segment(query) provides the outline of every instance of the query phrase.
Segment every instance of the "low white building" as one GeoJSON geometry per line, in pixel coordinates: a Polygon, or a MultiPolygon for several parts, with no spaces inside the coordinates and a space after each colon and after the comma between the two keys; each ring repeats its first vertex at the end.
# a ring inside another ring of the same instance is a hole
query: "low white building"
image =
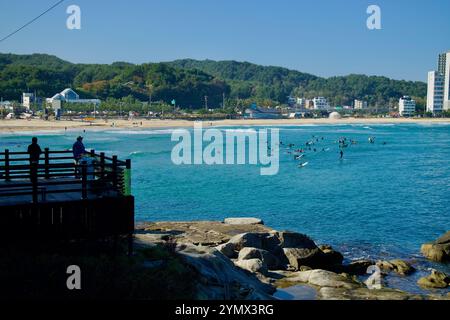
{"type": "Polygon", "coordinates": [[[326,98],[322,97],[316,97],[312,99],[314,100],[313,101],[314,109],[317,110],[325,110],[329,109],[329,105],[326,98]]]}
{"type": "Polygon", "coordinates": [[[441,113],[443,109],[444,91],[444,76],[437,71],[429,71],[428,74],[427,100],[426,110],[434,114],[441,113]]]}
{"type": "Polygon", "coordinates": [[[46,99],[47,103],[51,105],[54,110],[57,111],[61,109],[62,103],[62,102],[71,103],[81,103],[94,104],[99,105],[102,101],[98,99],[80,99],[79,95],[73,90],[70,88],[66,88],[61,92],[56,94],[52,97],[46,99]]]}
{"type": "Polygon", "coordinates": [[[415,112],[415,107],[416,105],[415,100],[408,96],[403,96],[403,97],[399,99],[399,112],[401,116],[412,116],[415,112]]]}
{"type": "Polygon", "coordinates": [[[25,108],[29,110],[34,102],[35,102],[35,97],[34,93],[24,93],[26,92],[22,93],[22,104],[25,108]]]}

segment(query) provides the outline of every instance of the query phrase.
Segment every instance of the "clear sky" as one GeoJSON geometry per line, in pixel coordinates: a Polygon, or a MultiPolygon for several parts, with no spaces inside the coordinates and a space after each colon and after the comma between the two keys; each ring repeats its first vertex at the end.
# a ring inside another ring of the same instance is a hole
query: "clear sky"
{"type": "MultiPolygon", "coordinates": [[[[0,44],[0,53],[49,53],[72,62],[95,63],[110,63],[114,61],[126,61],[136,63],[166,61],[183,58],[249,61],[257,64],[282,66],[322,76],[344,75],[352,73],[387,76],[395,79],[426,80],[427,71],[435,69],[438,53],[450,50],[450,0],[221,0],[67,0],[31,25],[0,44]],[[81,30],[67,30],[66,25],[66,8],[73,3],[81,7],[81,30]],[[381,7],[381,30],[369,30],[366,26],[367,15],[366,10],[371,3],[381,7]]],[[[57,0],[0,0],[0,38],[24,24],[52,5],[57,0]]]]}

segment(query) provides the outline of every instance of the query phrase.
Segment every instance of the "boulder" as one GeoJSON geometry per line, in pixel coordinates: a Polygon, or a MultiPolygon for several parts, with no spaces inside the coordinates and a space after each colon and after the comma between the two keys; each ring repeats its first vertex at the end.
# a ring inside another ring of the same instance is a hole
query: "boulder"
{"type": "Polygon", "coordinates": [[[321,300],[423,300],[423,296],[410,294],[399,290],[385,288],[381,289],[372,290],[364,287],[351,289],[344,288],[326,287],[322,287],[319,291],[318,298],[321,300]]]}
{"type": "Polygon", "coordinates": [[[444,273],[436,270],[432,268],[431,274],[428,276],[420,278],[417,282],[421,287],[426,288],[445,288],[449,286],[450,282],[450,277],[444,273]]]}
{"type": "Polygon", "coordinates": [[[226,224],[235,225],[247,225],[264,224],[262,220],[257,218],[247,217],[240,217],[238,218],[228,218],[224,219],[224,223],[226,224]]]}
{"type": "Polygon", "coordinates": [[[344,288],[348,289],[352,289],[362,287],[360,283],[356,282],[349,278],[339,274],[330,271],[318,269],[294,272],[291,277],[284,279],[285,281],[305,283],[316,286],[323,287],[344,288]]]}
{"type": "Polygon", "coordinates": [[[272,295],[276,289],[271,285],[262,283],[256,276],[245,271],[235,266],[232,261],[213,248],[199,246],[195,246],[191,244],[180,244],[176,246],[176,251],[187,265],[192,268],[197,272],[200,279],[197,286],[197,299],[224,300],[262,300],[273,299],[272,295]]]}
{"type": "Polygon", "coordinates": [[[376,266],[378,266],[382,271],[386,271],[388,272],[393,271],[401,275],[406,275],[410,274],[415,271],[415,268],[409,263],[403,260],[397,259],[393,259],[395,260],[385,261],[377,261],[376,266]]]}
{"type": "Polygon", "coordinates": [[[233,263],[237,266],[252,273],[256,273],[267,274],[267,266],[262,260],[254,258],[253,259],[241,260],[237,260],[233,263]]]}
{"type": "Polygon", "coordinates": [[[278,237],[280,241],[280,244],[282,248],[297,248],[312,249],[317,248],[317,247],[313,240],[312,240],[306,235],[294,232],[286,231],[280,231],[282,232],[278,232],[278,237]]]}
{"type": "Polygon", "coordinates": [[[339,268],[337,268],[337,271],[344,272],[353,275],[362,275],[367,274],[368,267],[372,265],[375,265],[375,262],[370,260],[356,260],[358,261],[353,261],[347,265],[343,265],[339,268]]]}
{"type": "Polygon", "coordinates": [[[233,236],[229,241],[234,247],[235,252],[236,251],[240,251],[242,248],[246,247],[250,247],[262,249],[263,247],[263,243],[262,239],[268,235],[268,233],[243,233],[233,236]]]}
{"type": "Polygon", "coordinates": [[[331,246],[327,245],[322,245],[318,248],[325,254],[324,258],[326,262],[326,264],[331,266],[334,265],[341,265],[343,261],[344,257],[343,256],[340,252],[334,250],[331,246]]]}
{"type": "Polygon", "coordinates": [[[281,268],[281,263],[279,259],[269,251],[262,249],[249,247],[245,247],[239,252],[238,259],[239,260],[259,259],[264,262],[267,266],[268,269],[275,270],[279,268],[281,268]]]}
{"type": "Polygon", "coordinates": [[[312,249],[304,248],[283,248],[284,255],[285,255],[289,263],[295,270],[299,270],[301,266],[307,266],[313,268],[322,268],[325,266],[329,266],[329,258],[317,247],[312,249]]]}
{"type": "Polygon", "coordinates": [[[234,245],[232,243],[228,242],[227,243],[221,244],[215,247],[216,249],[224,255],[229,258],[235,258],[237,257],[237,253],[234,249],[234,245]]]}
{"type": "Polygon", "coordinates": [[[447,232],[435,241],[435,242],[423,244],[421,247],[421,253],[427,258],[434,261],[441,262],[445,262],[450,261],[450,231],[447,232]]]}

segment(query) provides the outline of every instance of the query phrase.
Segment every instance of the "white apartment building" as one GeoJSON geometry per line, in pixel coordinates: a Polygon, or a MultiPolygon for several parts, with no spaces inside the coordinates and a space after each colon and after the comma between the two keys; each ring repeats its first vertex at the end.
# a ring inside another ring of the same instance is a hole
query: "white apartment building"
{"type": "Polygon", "coordinates": [[[354,109],[366,109],[368,105],[366,101],[355,99],[354,102],[354,109]]]}
{"type": "Polygon", "coordinates": [[[314,99],[313,97],[313,101],[314,109],[317,110],[325,110],[329,109],[329,105],[326,99],[327,98],[321,97],[315,97],[314,99]]]}
{"type": "Polygon", "coordinates": [[[430,71],[428,74],[428,78],[427,99],[426,110],[435,114],[441,113],[443,109],[444,87],[444,76],[438,71],[430,71]]]}
{"type": "Polygon", "coordinates": [[[411,116],[414,114],[416,105],[415,100],[414,100],[408,96],[403,96],[403,97],[399,99],[399,112],[401,116],[411,116]]]}

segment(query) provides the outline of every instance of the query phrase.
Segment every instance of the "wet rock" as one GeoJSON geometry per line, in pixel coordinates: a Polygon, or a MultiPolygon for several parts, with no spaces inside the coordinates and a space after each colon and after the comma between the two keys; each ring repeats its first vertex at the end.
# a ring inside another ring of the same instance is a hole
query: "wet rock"
{"type": "Polygon", "coordinates": [[[314,269],[333,269],[341,264],[343,259],[342,255],[339,253],[334,251],[325,253],[317,247],[312,249],[304,248],[283,248],[284,255],[285,255],[291,267],[295,270],[300,270],[300,266],[307,266],[314,269]]]}
{"type": "Polygon", "coordinates": [[[249,218],[244,217],[242,218],[228,218],[224,219],[224,223],[226,224],[237,225],[247,225],[264,224],[262,220],[261,219],[248,217],[249,218]]]}
{"type": "Polygon", "coordinates": [[[447,232],[435,241],[435,242],[423,244],[421,247],[421,253],[427,258],[434,261],[441,262],[445,262],[450,261],[450,231],[447,232]]]}
{"type": "Polygon", "coordinates": [[[397,273],[401,275],[406,275],[410,274],[415,271],[415,268],[409,263],[403,260],[397,259],[393,259],[395,260],[385,261],[377,261],[376,266],[377,266],[383,271],[388,271],[388,272],[392,271],[397,273]]]}
{"type": "Polygon", "coordinates": [[[245,248],[244,248],[240,251],[238,256],[238,260],[259,259],[263,261],[267,266],[267,268],[271,270],[275,270],[282,267],[281,264],[280,260],[274,255],[268,251],[263,249],[247,247],[245,248]]]}
{"type": "Polygon", "coordinates": [[[250,272],[255,273],[267,274],[268,268],[267,270],[267,266],[262,260],[255,258],[251,258],[253,259],[239,260],[234,261],[234,264],[239,267],[250,272]]]}
{"type": "Polygon", "coordinates": [[[428,276],[420,278],[417,283],[422,287],[425,288],[445,288],[449,286],[450,282],[450,277],[444,273],[436,270],[432,268],[431,274],[428,276]]]}
{"type": "Polygon", "coordinates": [[[246,247],[250,247],[262,249],[263,240],[262,242],[263,237],[267,236],[269,234],[261,233],[242,233],[244,234],[239,234],[231,238],[229,241],[234,247],[234,251],[239,251],[246,247]]]}

